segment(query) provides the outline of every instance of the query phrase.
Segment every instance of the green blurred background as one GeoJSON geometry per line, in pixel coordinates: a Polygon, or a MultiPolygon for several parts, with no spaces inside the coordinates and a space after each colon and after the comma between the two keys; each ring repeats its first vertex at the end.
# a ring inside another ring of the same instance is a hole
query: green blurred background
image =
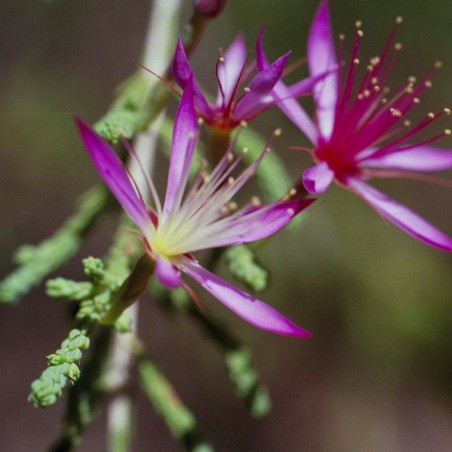
{"type": "MultiPolygon", "coordinates": [[[[264,420],[253,421],[233,396],[219,357],[195,327],[182,318],[167,318],[151,301],[143,302],[140,329],[155,357],[198,418],[207,436],[220,451],[451,451],[452,447],[452,260],[448,254],[425,246],[385,223],[359,199],[334,187],[306,212],[302,227],[281,233],[258,251],[259,260],[271,271],[271,287],[260,296],[316,335],[306,342],[258,332],[223,310],[212,307],[255,351],[255,362],[273,396],[274,412],[264,420]]],[[[61,224],[74,207],[74,198],[98,180],[76,136],[72,120],[73,113],[93,122],[105,112],[119,83],[135,70],[144,38],[150,3],[146,1],[7,1],[0,2],[0,85],[1,221],[0,226],[1,276],[13,269],[10,256],[22,242],[37,243],[61,224]]],[[[0,451],[43,451],[55,437],[63,403],[42,412],[26,402],[29,384],[45,367],[45,356],[55,350],[69,328],[66,303],[45,298],[42,286],[27,296],[16,308],[0,306],[0,415],[0,451]]],[[[452,105],[452,11],[449,0],[388,1],[330,1],[335,33],[351,35],[355,20],[362,19],[365,34],[361,56],[368,58],[379,52],[397,15],[405,18],[398,36],[404,46],[391,85],[394,89],[410,75],[423,75],[437,58],[445,62],[430,91],[425,94],[418,115],[452,105]]],[[[224,14],[211,25],[192,59],[202,82],[214,90],[214,63],[220,47],[226,47],[237,33],[245,30],[251,52],[259,25],[265,24],[265,45],[272,59],[292,48],[294,60],[304,56],[307,30],[318,2],[314,1],[230,0],[224,14]]],[[[378,185],[451,234],[450,189],[399,181],[378,185]]],[[[254,123],[265,136],[278,125],[285,131],[276,146],[285,160],[294,181],[310,161],[300,153],[285,149],[289,145],[304,145],[303,139],[278,111],[271,111],[254,123]]],[[[180,450],[139,393],[140,407],[135,451],[168,451],[180,450]]],[[[78,257],[59,273],[72,278],[81,277],[80,258],[88,254],[104,255],[116,217],[108,216],[96,228],[78,257]]],[[[104,421],[102,416],[89,430],[81,451],[103,451],[104,421]]],[[[437,125],[437,131],[450,126],[450,118],[437,125]]],[[[190,14],[191,1],[187,1],[185,16],[190,14]]],[[[451,139],[439,145],[452,147],[451,139]]]]}

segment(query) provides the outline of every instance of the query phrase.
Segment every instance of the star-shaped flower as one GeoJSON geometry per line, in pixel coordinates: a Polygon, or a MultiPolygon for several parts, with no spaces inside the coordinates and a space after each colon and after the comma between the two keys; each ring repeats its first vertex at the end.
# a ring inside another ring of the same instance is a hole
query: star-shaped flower
{"type": "MultiPolygon", "coordinates": [[[[288,98],[287,88],[279,81],[273,91],[276,100],[285,99],[277,105],[314,145],[309,151],[316,165],[304,171],[302,182],[308,193],[318,194],[324,192],[333,181],[362,198],[382,216],[410,235],[428,244],[448,251],[452,251],[452,239],[412,211],[369,185],[366,181],[373,178],[407,178],[447,184],[449,182],[419,172],[439,171],[452,168],[452,151],[429,146],[433,142],[452,132],[448,129],[430,138],[415,140],[419,133],[443,115],[450,114],[450,109],[446,108],[437,113],[430,113],[413,127],[407,118],[412,107],[419,103],[419,97],[430,85],[435,68],[418,82],[411,76],[405,85],[390,97],[386,85],[393,67],[396,53],[400,48],[400,44],[394,42],[396,28],[401,21],[399,17],[379,57],[371,58],[362,77],[358,73],[360,62],[358,52],[363,32],[358,21],[349,62],[320,81],[314,90],[315,115],[312,120],[298,102],[288,98]]],[[[308,40],[307,57],[311,78],[337,66],[327,0],[323,0],[320,4],[311,27],[308,40]]],[[[265,71],[270,66],[259,42],[257,56],[258,69],[265,71]]],[[[343,58],[343,37],[341,35],[338,58],[341,64],[343,58]]]]}
{"type": "Polygon", "coordinates": [[[175,119],[165,200],[162,207],[152,181],[147,179],[155,206],[151,208],[145,204],[133,181],[112,148],[88,126],[78,119],[77,124],[83,141],[98,173],[125,211],[140,230],[145,251],[155,262],[155,274],[160,283],[169,288],[174,288],[182,285],[181,272],[184,272],[240,317],[257,327],[277,334],[302,337],[309,337],[310,333],[296,325],[273,308],[213,274],[201,266],[191,253],[196,251],[250,242],[268,237],[280,229],[313,201],[311,200],[290,200],[261,205],[248,204],[231,214],[231,199],[252,176],[268,149],[264,150],[258,159],[234,179],[232,173],[242,158],[234,158],[231,147],[209,175],[200,171],[188,189],[189,169],[191,165],[197,136],[197,124],[193,101],[194,94],[191,81],[186,84],[175,119]]]}

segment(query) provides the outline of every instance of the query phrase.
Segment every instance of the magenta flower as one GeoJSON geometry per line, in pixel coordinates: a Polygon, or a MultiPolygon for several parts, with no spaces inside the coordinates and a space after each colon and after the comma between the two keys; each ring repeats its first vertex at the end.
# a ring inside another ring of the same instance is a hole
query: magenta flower
{"type": "Polygon", "coordinates": [[[112,148],[89,127],[80,120],[76,120],[80,134],[95,167],[101,177],[123,208],[140,230],[145,250],[155,262],[155,273],[159,282],[170,289],[182,285],[181,272],[186,273],[227,307],[243,319],[257,327],[277,334],[304,337],[309,337],[310,333],[296,325],[268,305],[256,299],[204,269],[191,254],[195,251],[250,242],[267,237],[280,229],[312,202],[308,200],[289,200],[258,206],[251,203],[229,215],[232,208],[231,199],[251,177],[268,149],[264,150],[259,158],[237,177],[233,178],[232,173],[242,158],[234,158],[231,148],[210,174],[199,173],[188,190],[188,175],[196,142],[197,124],[193,103],[193,91],[189,83],[184,91],[175,120],[166,194],[162,207],[151,180],[147,181],[154,200],[155,210],[145,205],[132,180],[112,148]]]}
{"type": "MultiPolygon", "coordinates": [[[[282,77],[285,64],[291,52],[289,52],[280,57],[273,63],[255,75],[251,77],[256,65],[254,61],[248,64],[248,56],[243,36],[239,35],[218,61],[216,67],[216,75],[218,86],[218,93],[216,102],[209,102],[203,94],[199,87],[185,53],[181,39],[178,41],[172,64],[172,71],[174,78],[180,87],[184,88],[189,79],[193,79],[195,107],[199,116],[203,118],[211,127],[227,132],[238,126],[243,121],[248,122],[269,107],[273,106],[276,102],[272,92],[274,86],[282,77]]],[[[290,98],[301,96],[311,91],[317,80],[325,75],[319,73],[316,77],[303,80],[287,88],[286,96],[290,98]]]]}
{"type": "MultiPolygon", "coordinates": [[[[452,239],[404,206],[367,184],[367,180],[374,178],[408,178],[441,183],[439,179],[419,172],[426,172],[444,170],[452,167],[452,152],[431,147],[431,143],[451,133],[449,129],[428,139],[416,139],[417,135],[438,118],[451,111],[447,108],[437,114],[429,113],[427,117],[414,126],[410,126],[407,116],[413,106],[419,103],[419,96],[430,86],[434,69],[418,82],[411,76],[405,85],[390,98],[387,97],[389,90],[386,86],[400,44],[394,44],[395,30],[402,19],[398,19],[380,55],[371,59],[367,65],[365,74],[360,78],[357,73],[359,64],[358,51],[363,34],[358,21],[349,63],[343,66],[342,71],[333,71],[317,85],[314,91],[315,119],[311,119],[297,102],[289,99],[279,104],[280,108],[313,144],[314,149],[308,149],[316,165],[304,171],[302,182],[307,192],[315,194],[324,192],[333,181],[362,198],[382,216],[410,235],[430,245],[446,250],[452,250],[452,239]]],[[[320,4],[311,27],[308,40],[307,57],[311,76],[315,76],[337,65],[332,36],[327,0],[323,0],[320,4]]],[[[258,69],[265,70],[269,66],[260,44],[257,54],[258,69]]],[[[274,90],[276,99],[287,97],[287,89],[280,81],[274,90]]],[[[339,52],[339,61],[343,56],[343,38],[341,37],[339,52]]]]}

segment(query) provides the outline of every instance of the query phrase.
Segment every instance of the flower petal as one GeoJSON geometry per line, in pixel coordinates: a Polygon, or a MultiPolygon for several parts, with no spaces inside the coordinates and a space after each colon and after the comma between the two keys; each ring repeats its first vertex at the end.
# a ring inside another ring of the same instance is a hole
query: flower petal
{"type": "Polygon", "coordinates": [[[136,192],[122,163],[114,151],[107,142],[103,139],[88,125],[79,118],[74,118],[82,140],[95,167],[99,175],[125,211],[145,236],[149,233],[149,229],[154,227],[151,221],[148,213],[148,209],[136,192]]]}
{"type": "Polygon", "coordinates": [[[206,270],[193,260],[185,259],[180,268],[202,286],[206,290],[237,315],[249,323],[259,328],[276,334],[308,338],[312,334],[306,330],[299,327],[270,306],[255,298],[206,270]]]}
{"type": "Polygon", "coordinates": [[[347,182],[348,187],[372,206],[378,213],[404,231],[415,238],[431,246],[447,251],[452,251],[452,238],[440,231],[414,212],[363,182],[359,180],[350,178],[347,182]]]}
{"type": "Polygon", "coordinates": [[[248,86],[251,92],[258,94],[267,94],[281,78],[282,76],[285,64],[291,53],[290,51],[280,57],[273,63],[269,66],[256,74],[250,82],[248,86]]]}
{"type": "Polygon", "coordinates": [[[374,159],[363,160],[361,163],[365,166],[376,168],[387,168],[417,171],[438,171],[452,168],[452,151],[428,146],[418,146],[411,149],[396,151],[386,154],[374,159]]]}
{"type": "Polygon", "coordinates": [[[299,213],[315,201],[315,199],[300,199],[273,203],[249,209],[218,221],[206,227],[202,237],[197,240],[198,244],[192,248],[193,251],[203,249],[233,245],[251,242],[265,238],[275,233],[282,228],[299,213]]]}
{"type": "MultiPolygon", "coordinates": [[[[281,80],[277,82],[272,91],[272,95],[279,108],[302,132],[312,143],[317,144],[318,138],[318,131],[316,126],[297,100],[293,99],[293,93],[281,80]]],[[[256,59],[257,67],[259,71],[265,70],[270,65],[264,51],[262,42],[263,38],[263,28],[261,28],[259,32],[256,47],[256,59]]]]}
{"type": "Polygon", "coordinates": [[[165,259],[157,256],[156,262],[155,273],[158,280],[162,285],[170,289],[176,288],[180,286],[182,282],[180,272],[172,263],[165,259]]]}
{"type": "Polygon", "coordinates": [[[219,65],[218,70],[218,82],[221,86],[221,90],[218,94],[217,105],[228,105],[234,92],[247,58],[247,53],[245,45],[244,36],[242,35],[237,36],[237,37],[226,51],[224,55],[224,62],[219,65]],[[221,92],[222,89],[223,95],[221,92]]]}
{"type": "Polygon", "coordinates": [[[203,117],[207,118],[213,115],[212,107],[210,107],[197,83],[196,78],[192,70],[186,55],[181,38],[179,38],[177,44],[171,67],[173,76],[179,86],[183,89],[189,80],[192,79],[193,87],[193,95],[195,107],[199,110],[199,112],[203,117]]]}
{"type": "MultiPolygon", "coordinates": [[[[319,75],[333,69],[337,66],[331,27],[328,4],[327,0],[322,0],[318,8],[310,29],[308,40],[307,55],[308,66],[312,76],[319,75]]],[[[314,97],[316,104],[316,114],[320,130],[324,138],[328,138],[331,134],[334,124],[335,108],[337,100],[338,73],[334,71],[318,84],[314,93],[314,97]]]]}
{"type": "Polygon", "coordinates": [[[308,192],[312,194],[319,194],[325,192],[333,180],[334,178],[334,172],[331,170],[326,162],[323,162],[316,165],[305,170],[302,177],[302,181],[303,185],[308,192]]]}
{"type": "Polygon", "coordinates": [[[163,210],[163,215],[168,215],[174,207],[179,208],[183,193],[187,182],[189,170],[194,152],[196,141],[197,125],[196,116],[193,103],[193,90],[192,83],[188,82],[185,86],[183,95],[178,108],[175,119],[173,133],[169,168],[166,195],[163,210]]]}

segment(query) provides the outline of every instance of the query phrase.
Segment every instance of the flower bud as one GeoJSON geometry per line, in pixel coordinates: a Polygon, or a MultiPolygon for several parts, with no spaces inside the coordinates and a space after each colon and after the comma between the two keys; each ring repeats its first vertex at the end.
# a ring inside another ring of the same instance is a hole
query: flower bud
{"type": "Polygon", "coordinates": [[[223,9],[226,3],[226,0],[194,0],[194,7],[196,11],[202,15],[207,17],[212,18],[218,15],[223,9]]]}

